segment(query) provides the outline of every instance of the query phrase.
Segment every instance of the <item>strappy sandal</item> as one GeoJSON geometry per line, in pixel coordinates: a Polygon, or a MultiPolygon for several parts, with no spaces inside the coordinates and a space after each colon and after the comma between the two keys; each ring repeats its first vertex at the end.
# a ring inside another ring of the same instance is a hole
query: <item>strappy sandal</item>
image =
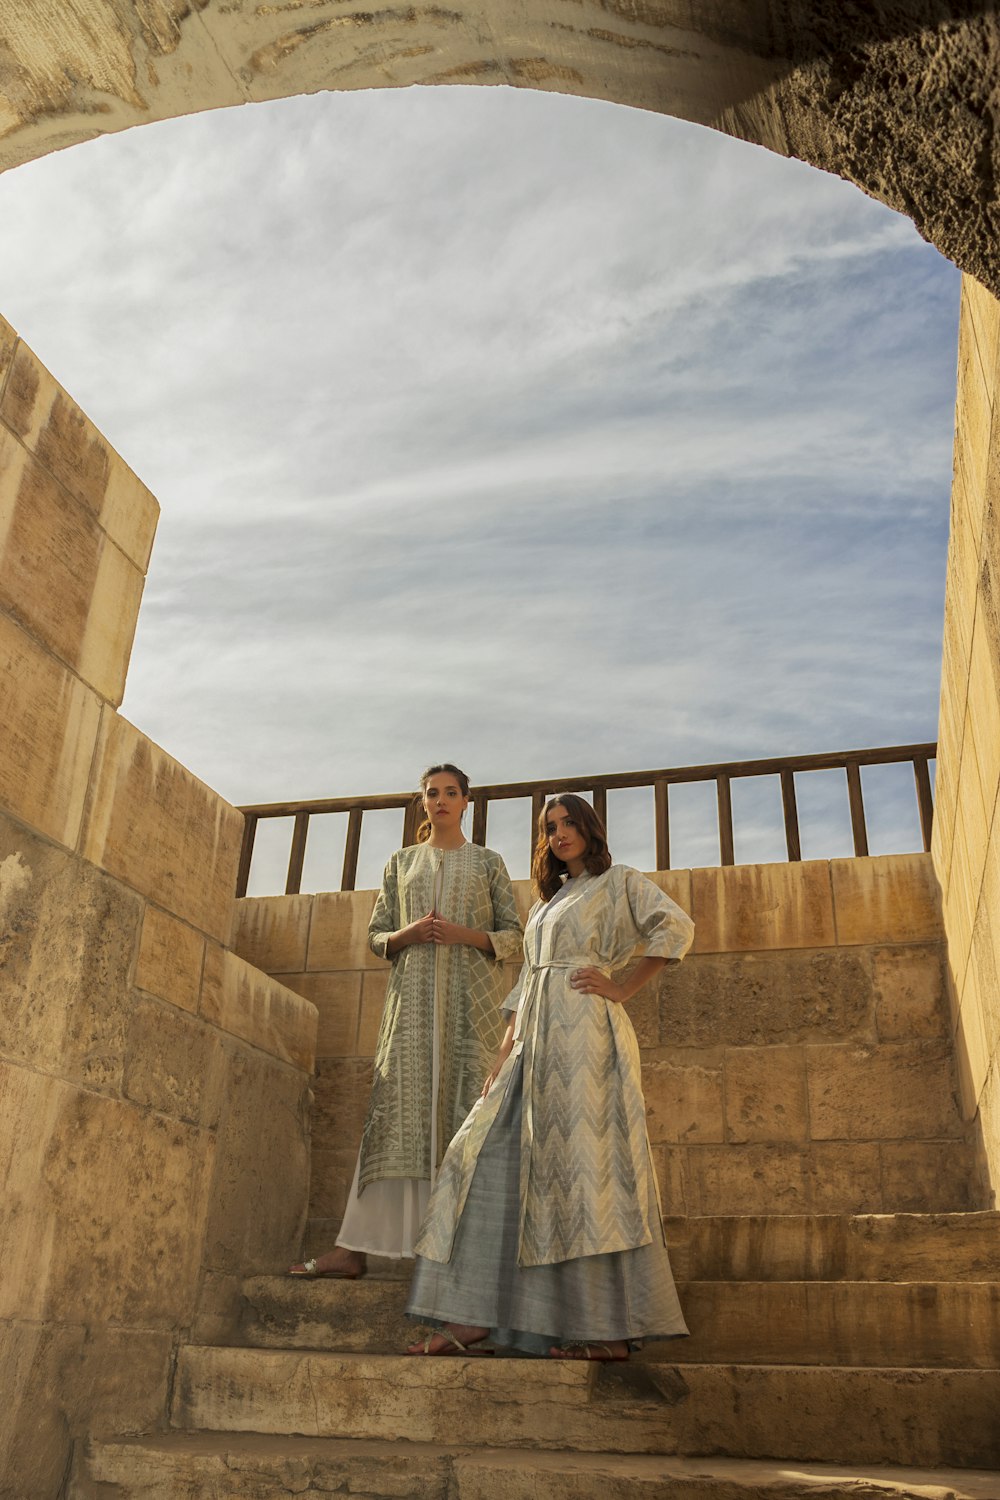
{"type": "Polygon", "coordinates": [[[434,1357],[493,1357],[494,1350],[477,1347],[479,1340],[473,1345],[465,1345],[446,1329],[431,1329],[419,1345],[408,1348],[403,1352],[407,1355],[434,1357]],[[430,1346],[436,1336],[448,1341],[440,1348],[431,1351],[430,1346]]]}
{"type": "Polygon", "coordinates": [[[595,1342],[573,1343],[554,1347],[549,1351],[549,1357],[555,1359],[564,1359],[591,1362],[628,1362],[630,1355],[627,1348],[625,1354],[615,1353],[608,1344],[595,1342]]]}
{"type": "Polygon", "coordinates": [[[354,1271],[348,1271],[336,1269],[322,1270],[318,1268],[318,1262],[315,1258],[291,1266],[285,1274],[290,1277],[301,1279],[359,1279],[367,1274],[367,1265],[364,1261],[360,1268],[354,1271]]]}

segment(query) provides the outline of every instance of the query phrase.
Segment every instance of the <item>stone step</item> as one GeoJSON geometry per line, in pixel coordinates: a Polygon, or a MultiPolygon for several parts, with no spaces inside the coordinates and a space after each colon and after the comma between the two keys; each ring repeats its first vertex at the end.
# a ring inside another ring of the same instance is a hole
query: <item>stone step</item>
{"type": "Polygon", "coordinates": [[[719,1454],[744,1458],[775,1457],[826,1462],[1000,1468],[1000,1370],[831,1368],[795,1366],[622,1364],[609,1366],[512,1358],[425,1358],[277,1350],[186,1346],[179,1352],[172,1416],[176,1428],[445,1443],[459,1435],[465,1445],[687,1455],[719,1454]]]}
{"type": "Polygon", "coordinates": [[[503,1449],[468,1450],[400,1441],[371,1441],[215,1433],[173,1434],[90,1444],[82,1471],[69,1487],[68,1500],[262,1500],[288,1500],[289,1493],[314,1497],[347,1492],[380,1500],[541,1500],[647,1500],[666,1495],[671,1500],[889,1500],[998,1500],[998,1475],[973,1471],[811,1466],[720,1458],[692,1459],[606,1453],[573,1454],[503,1449]]]}
{"type": "MultiPolygon", "coordinates": [[[[668,1217],[665,1222],[672,1263],[677,1280],[805,1281],[1000,1281],[1000,1211],[961,1213],[831,1214],[668,1217]]],[[[370,1269],[384,1279],[409,1280],[413,1262],[370,1259],[370,1269]]]]}
{"type": "Polygon", "coordinates": [[[668,1219],[665,1226],[677,1280],[880,1281],[902,1282],[987,1281],[1000,1279],[1000,1211],[938,1214],[712,1216],[668,1219]]]}
{"type": "MultiPolygon", "coordinates": [[[[680,1283],[679,1292],[692,1337],[647,1345],[642,1358],[667,1363],[814,1364],[860,1366],[994,1368],[1000,1349],[1000,1283],[778,1282],[706,1282],[680,1283]]],[[[414,1326],[403,1315],[409,1284],[395,1280],[294,1282],[286,1278],[260,1277],[244,1282],[244,1339],[250,1345],[271,1348],[302,1348],[361,1353],[398,1353],[414,1338],[414,1326]]]]}

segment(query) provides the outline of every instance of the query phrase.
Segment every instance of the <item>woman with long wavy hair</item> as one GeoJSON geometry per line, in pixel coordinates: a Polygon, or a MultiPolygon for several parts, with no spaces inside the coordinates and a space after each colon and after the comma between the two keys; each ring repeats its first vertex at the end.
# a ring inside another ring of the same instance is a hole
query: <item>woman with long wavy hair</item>
{"type": "Polygon", "coordinates": [[[521,927],[506,866],[498,853],[467,841],[461,827],[471,788],[464,772],[448,762],[430,767],[420,779],[423,820],[414,845],[397,850],[387,864],[369,928],[370,950],[392,964],[376,1050],[374,1073],[357,1165],[335,1250],[290,1268],[289,1275],[352,1278],[364,1274],[368,1252],[394,1258],[413,1256],[413,1242],[426,1208],[433,1178],[445,1148],[479,1094],[502,1029],[503,961],[515,956],[521,948],[521,927]]]}
{"type": "Polygon", "coordinates": [[[417,1261],[407,1313],[433,1330],[407,1352],[434,1355],[478,1353],[484,1340],[551,1357],[621,1361],[641,1339],[671,1338],[687,1333],[671,1275],[646,1127],[637,1039],[625,1008],[629,999],[668,963],[682,959],[693,939],[692,920],[648,878],[611,860],[603,824],[586,801],[569,793],[548,798],[540,816],[532,874],[538,898],[527,920],[521,978],[504,1005],[511,1019],[485,1089],[445,1155],[416,1247],[417,1261]],[[642,955],[626,978],[613,978],[637,952],[642,955]]]}

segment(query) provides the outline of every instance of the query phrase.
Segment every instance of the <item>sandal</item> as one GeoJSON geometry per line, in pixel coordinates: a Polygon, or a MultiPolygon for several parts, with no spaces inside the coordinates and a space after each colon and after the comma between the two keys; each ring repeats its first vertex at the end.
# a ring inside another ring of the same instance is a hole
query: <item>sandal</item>
{"type": "MultiPolygon", "coordinates": [[[[406,1355],[437,1357],[490,1357],[494,1355],[494,1350],[464,1344],[446,1329],[431,1329],[422,1341],[404,1351],[406,1355]],[[437,1336],[446,1341],[440,1348],[432,1350],[429,1346],[437,1336]]],[[[475,1340],[476,1346],[482,1340],[475,1340]]],[[[483,1340],[488,1336],[484,1333],[483,1340]]]]}
{"type": "Polygon", "coordinates": [[[333,1269],[325,1270],[319,1269],[317,1259],[313,1258],[304,1262],[291,1265],[285,1274],[290,1277],[302,1279],[359,1279],[367,1274],[367,1263],[363,1260],[359,1268],[353,1271],[349,1270],[333,1269]]]}
{"type": "Polygon", "coordinates": [[[591,1362],[627,1362],[630,1357],[628,1349],[623,1353],[615,1353],[609,1345],[604,1343],[593,1342],[591,1343],[572,1343],[561,1346],[553,1346],[549,1352],[549,1358],[575,1360],[591,1362]]]}

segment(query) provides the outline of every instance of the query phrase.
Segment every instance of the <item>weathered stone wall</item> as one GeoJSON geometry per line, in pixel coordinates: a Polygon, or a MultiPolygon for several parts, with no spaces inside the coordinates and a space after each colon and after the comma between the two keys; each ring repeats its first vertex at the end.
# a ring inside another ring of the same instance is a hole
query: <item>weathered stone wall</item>
{"type": "Polygon", "coordinates": [[[925,0],[911,5],[843,6],[824,0],[761,0],[738,6],[727,0],[667,0],[639,5],[619,0],[534,0],[529,4],[384,5],[373,11],[345,11],[339,0],[278,0],[262,6],[239,0],[143,0],[73,0],[73,4],[6,7],[0,117],[0,170],[99,134],[196,111],[323,90],[431,84],[501,84],[606,99],[707,124],[844,176],[908,216],[941,251],[1000,294],[1000,255],[995,185],[1000,169],[996,90],[1000,27],[993,7],[956,0],[925,0]]]}
{"type": "MultiPolygon", "coordinates": [[[[680,1215],[966,1209],[983,1202],[970,1129],[960,1115],[946,995],[941,913],[931,859],[924,855],[671,872],[653,877],[694,916],[697,936],[690,958],[637,996],[629,1008],[641,1044],[650,1134],[667,1212],[680,1215]]],[[[234,945],[244,956],[317,1004],[320,1013],[309,1240],[312,1249],[329,1245],[342,1214],[357,1151],[388,967],[367,950],[366,935],[374,892],[249,899],[238,903],[234,945]]],[[[523,913],[529,900],[526,881],[517,883],[523,913]]]]}
{"type": "Polygon", "coordinates": [[[225,1329],[243,1273],[283,1262],[298,1242],[307,1178],[307,1119],[316,1022],[314,1008],[228,951],[241,816],[117,714],[157,515],[156,502],[8,326],[0,320],[0,1386],[0,1494],[25,1500],[57,1494],[76,1435],[152,1428],[164,1422],[175,1345],[225,1329]]]}
{"type": "Polygon", "coordinates": [[[970,278],[964,278],[961,306],[955,452],[948,562],[933,857],[941,886],[949,949],[951,1017],[960,1069],[963,1114],[979,1123],[993,1189],[1000,1187],[1000,818],[997,813],[1000,790],[1000,304],[970,278]]]}

